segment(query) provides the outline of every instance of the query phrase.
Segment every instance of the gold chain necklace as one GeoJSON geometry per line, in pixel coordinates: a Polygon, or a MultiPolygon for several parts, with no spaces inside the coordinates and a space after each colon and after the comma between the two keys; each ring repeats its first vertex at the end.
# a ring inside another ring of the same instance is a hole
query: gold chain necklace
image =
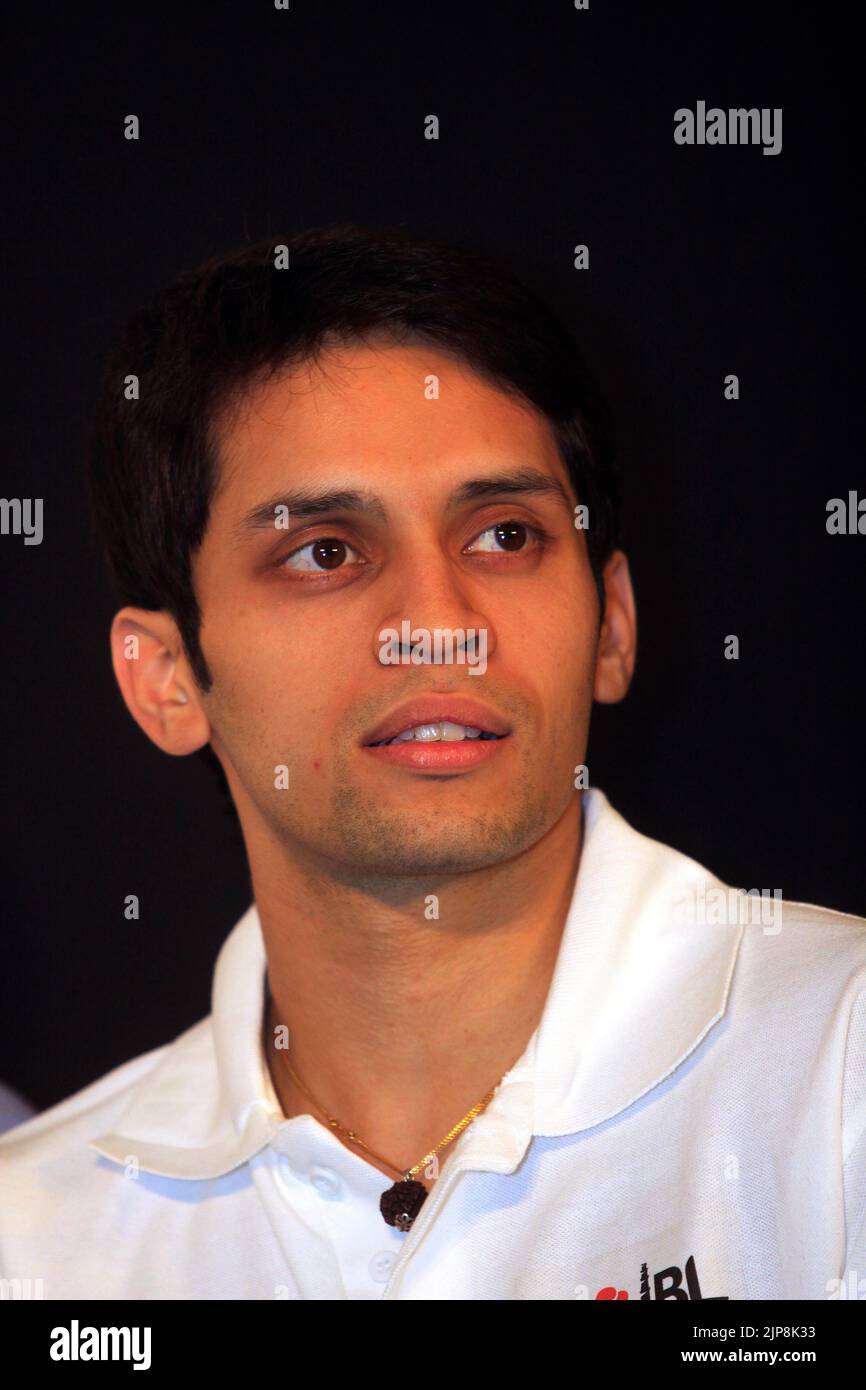
{"type": "Polygon", "coordinates": [[[286,1056],[285,1063],[295,1082],[305,1095],[326,1118],[330,1127],[340,1132],[394,1172],[401,1174],[401,1178],[383,1193],[380,1199],[380,1210],[386,1223],[404,1231],[410,1229],[428,1194],[423,1184],[415,1180],[415,1176],[439,1151],[462,1131],[486,1106],[495,1094],[496,1086],[462,1118],[436,1146],[408,1170],[403,1171],[375,1152],[353,1131],[346,1128],[336,1117],[332,1117],[316,1100],[300,1079],[286,1056]]]}

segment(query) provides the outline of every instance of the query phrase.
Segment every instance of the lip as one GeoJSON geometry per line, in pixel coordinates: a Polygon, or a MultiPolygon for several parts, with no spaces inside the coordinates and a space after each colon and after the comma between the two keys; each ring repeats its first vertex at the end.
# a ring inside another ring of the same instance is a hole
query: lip
{"type": "Polygon", "coordinates": [[[411,768],[420,771],[456,771],[472,768],[486,762],[511,742],[509,737],[503,736],[498,740],[481,741],[477,739],[458,741],[408,742],[374,747],[365,747],[364,751],[386,763],[411,768]]]}
{"type": "MultiPolygon", "coordinates": [[[[409,727],[446,721],[477,728],[482,732],[496,734],[502,738],[511,733],[511,727],[502,717],[482,703],[461,697],[431,696],[418,698],[400,705],[362,738],[364,747],[394,737],[409,727]]],[[[408,743],[409,750],[434,747],[463,749],[468,744],[477,744],[479,740],[466,740],[456,743],[408,743]]],[[[481,748],[495,748],[499,745],[493,739],[480,744],[481,748]]],[[[372,749],[373,752],[393,752],[397,745],[384,749],[372,749]]]]}

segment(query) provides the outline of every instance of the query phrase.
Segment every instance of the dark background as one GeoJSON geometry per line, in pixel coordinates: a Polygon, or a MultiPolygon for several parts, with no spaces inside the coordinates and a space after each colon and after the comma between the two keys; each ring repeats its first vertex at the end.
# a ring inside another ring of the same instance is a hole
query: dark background
{"type": "Polygon", "coordinates": [[[6,263],[3,496],[44,497],[43,545],[2,535],[3,926],[0,1077],[45,1107],[138,1053],[165,1043],[208,1011],[211,971],[220,943],[251,899],[241,842],[206,766],[160,754],[131,722],[114,684],[107,643],[112,601],[86,518],[80,452],[101,359],[116,327],[142,296],[206,256],[249,240],[338,219],[397,222],[494,253],[550,298],[572,324],[617,413],[630,555],[639,608],[639,664],[626,704],[597,710],[589,753],[590,777],[637,828],[690,854],[732,884],[783,889],[785,897],[865,915],[862,660],[865,537],[826,534],[826,501],[866,487],[861,431],[860,320],[851,301],[857,266],[849,202],[862,171],[855,43],[832,6],[603,3],[578,13],[570,0],[420,5],[292,0],[289,12],[244,0],[224,5],[11,5],[4,20],[6,263]],[[765,157],[760,146],[675,146],[674,110],[706,105],[783,108],[783,152],[765,157]],[[590,272],[572,269],[573,246],[590,245],[590,272]],[[738,373],[742,399],[723,400],[723,376],[738,373]],[[126,894],[141,895],[141,921],[124,920],[126,894]],[[140,115],[141,141],[122,138],[126,114],[140,115]],[[726,634],[740,635],[740,661],[722,659],[726,634]],[[442,122],[438,142],[422,136],[429,112],[442,122]]]}

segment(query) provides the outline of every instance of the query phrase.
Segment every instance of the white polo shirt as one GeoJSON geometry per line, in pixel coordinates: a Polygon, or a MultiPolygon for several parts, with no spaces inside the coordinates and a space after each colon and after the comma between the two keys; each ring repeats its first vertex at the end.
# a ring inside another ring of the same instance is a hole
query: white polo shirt
{"type": "Polygon", "coordinates": [[[225,940],[216,964],[211,1014],[170,1043],[127,1062],[72,1097],[0,1137],[0,1275],[12,1292],[37,1279],[46,1299],[664,1299],[866,1298],[866,919],[784,901],[781,925],[719,907],[726,886],[684,855],[635,832],[596,788],[584,794],[585,841],[555,970],[538,1029],[488,1106],[452,1148],[411,1231],[403,1234],[383,1222],[378,1199],[390,1181],[310,1115],[283,1118],[270,1079],[261,1041],[266,959],[258,914],[252,905],[225,940]]]}

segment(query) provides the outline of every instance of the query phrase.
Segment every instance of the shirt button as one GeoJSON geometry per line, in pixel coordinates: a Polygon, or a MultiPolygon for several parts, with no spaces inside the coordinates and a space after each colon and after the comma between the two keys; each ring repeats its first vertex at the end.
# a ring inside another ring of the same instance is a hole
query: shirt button
{"type": "Polygon", "coordinates": [[[368,1268],[371,1276],[376,1282],[385,1283],[389,1276],[395,1260],[395,1254],[391,1251],[380,1251],[370,1260],[368,1268]]]}
{"type": "Polygon", "coordinates": [[[319,1167],[315,1167],[310,1170],[309,1178],[312,1185],[323,1198],[337,1199],[341,1194],[342,1188],[340,1181],[330,1169],[319,1167]]]}

